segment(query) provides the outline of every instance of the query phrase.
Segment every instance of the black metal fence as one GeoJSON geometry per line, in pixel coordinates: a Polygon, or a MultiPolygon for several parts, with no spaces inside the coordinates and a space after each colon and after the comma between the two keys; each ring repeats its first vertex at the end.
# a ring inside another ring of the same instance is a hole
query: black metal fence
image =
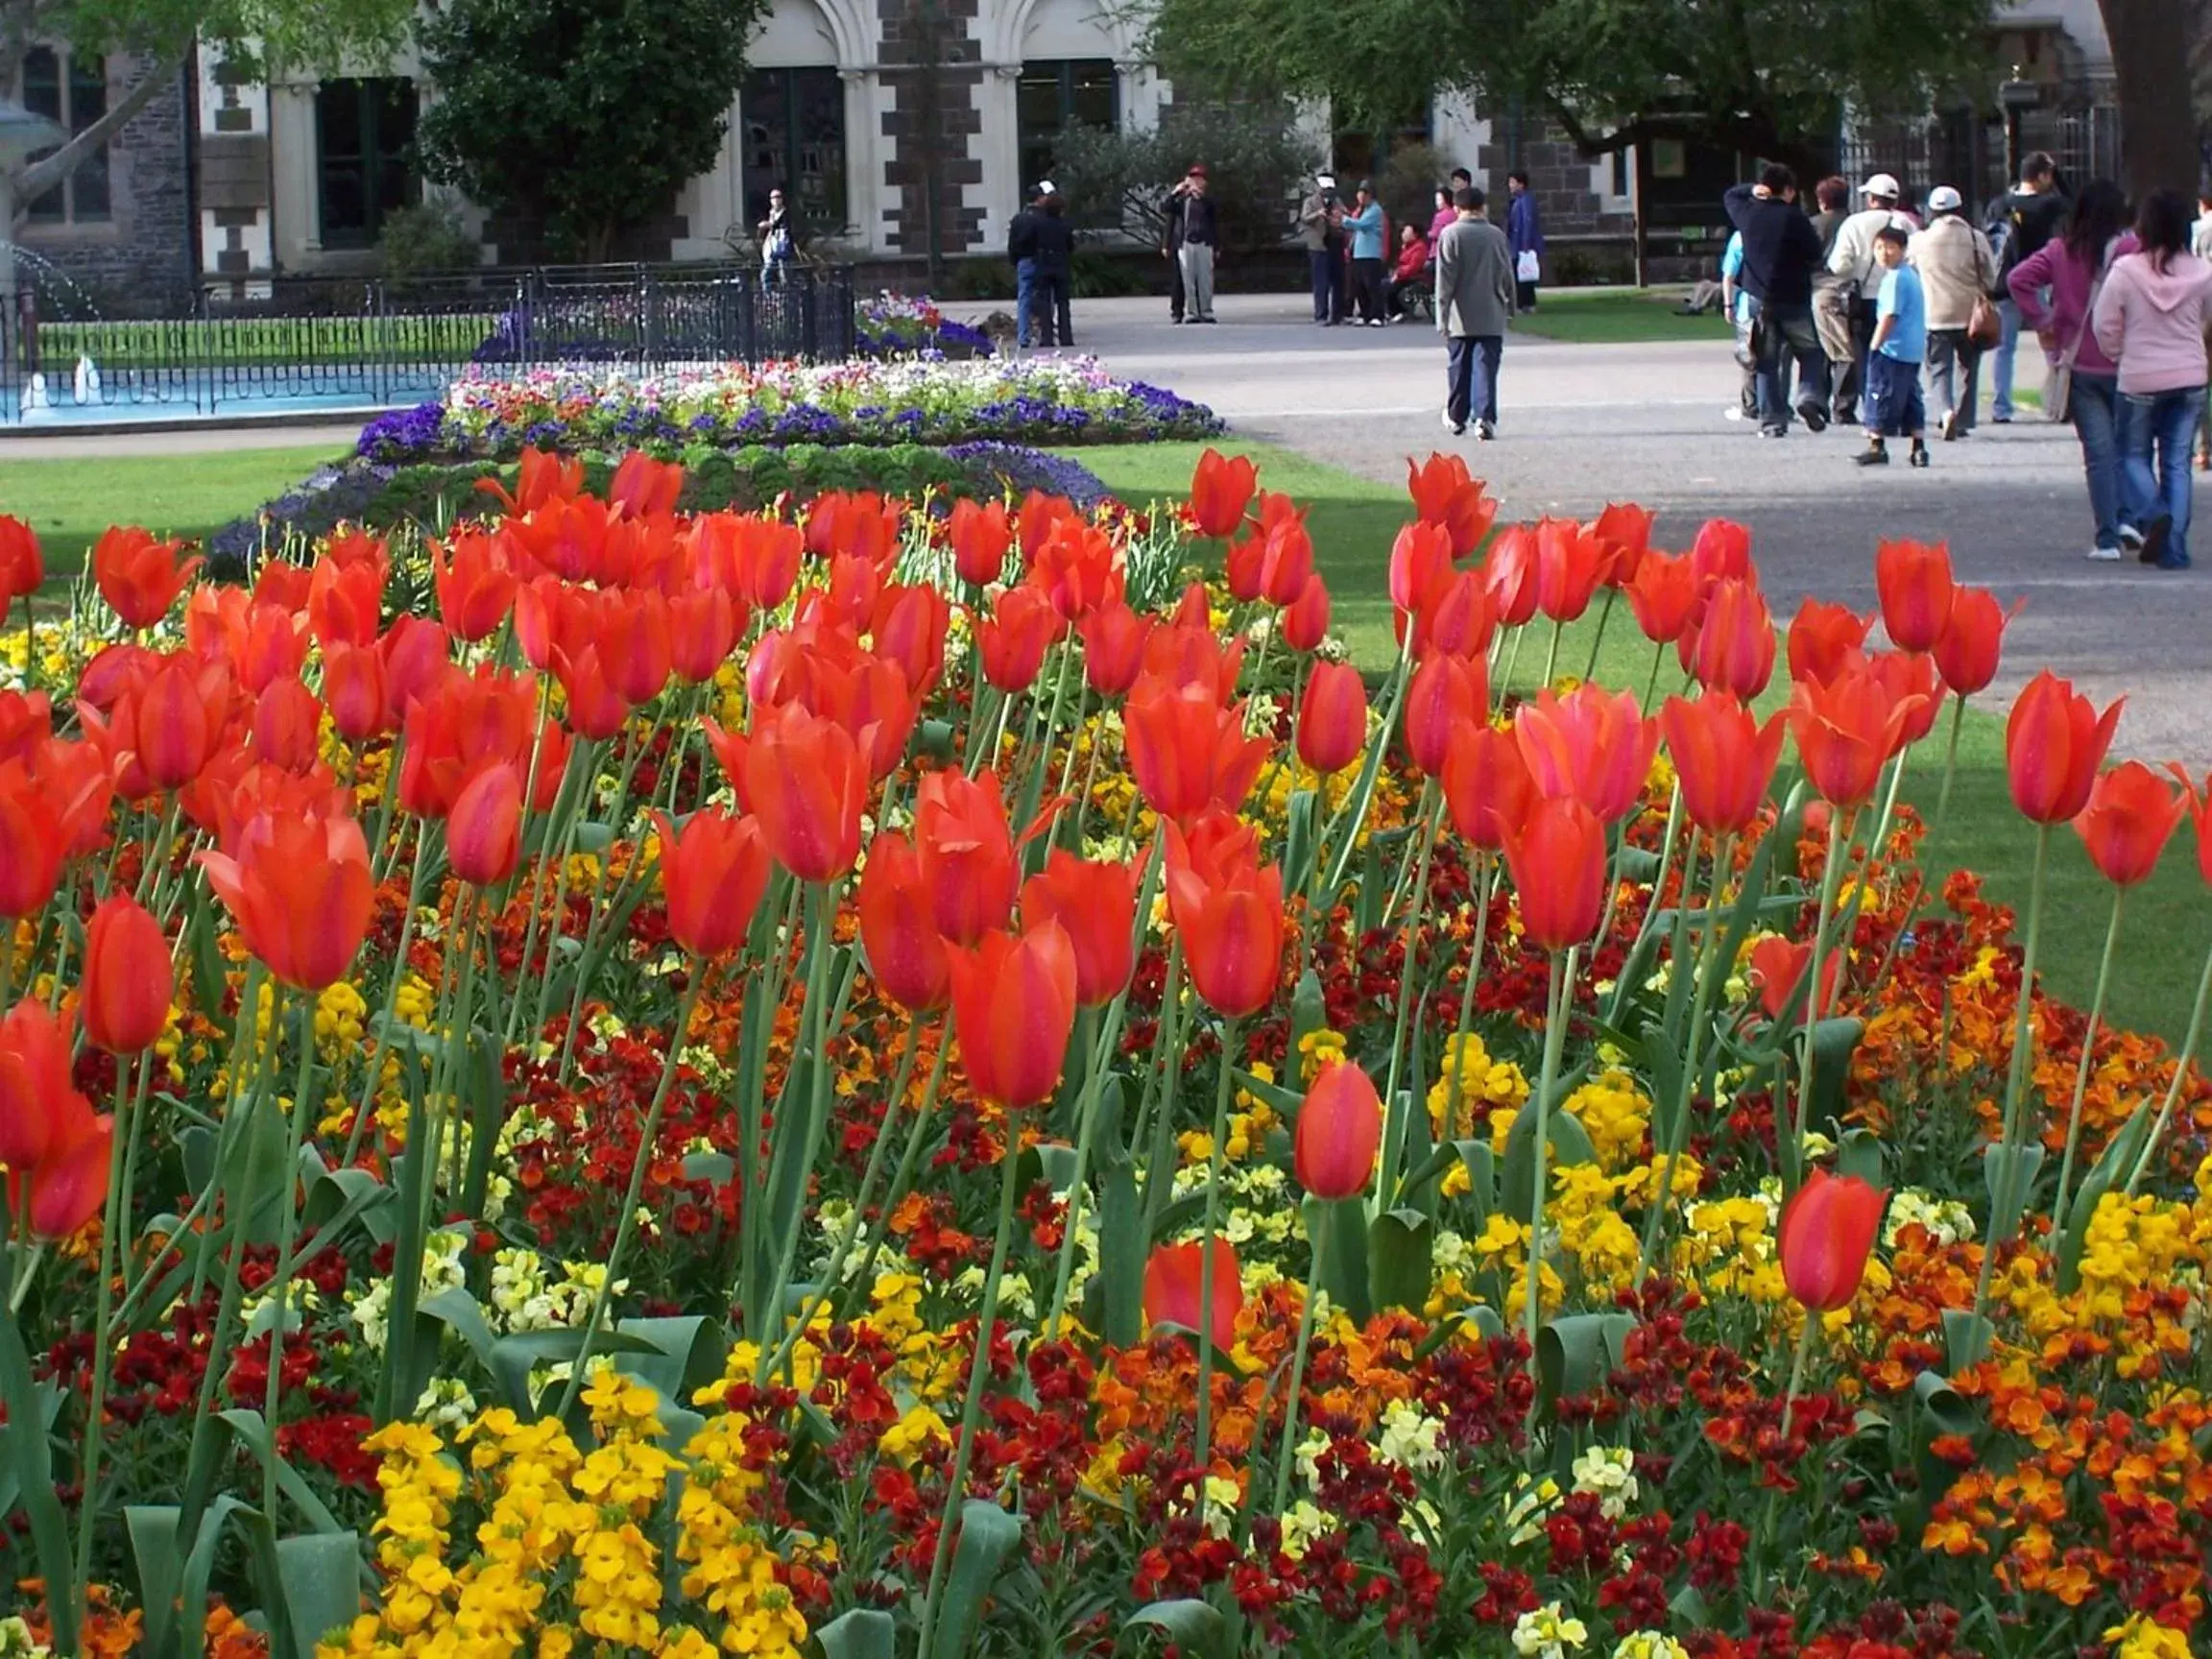
{"type": "Polygon", "coordinates": [[[169,318],[146,321],[59,321],[40,316],[36,287],[26,284],[13,307],[0,308],[0,422],[23,423],[290,410],[305,413],[388,407],[436,396],[467,370],[494,373],[566,364],[599,363],[646,373],[717,361],[840,360],[854,349],[854,283],[846,268],[792,267],[764,282],[759,267],[574,267],[398,280],[290,277],[212,285],[169,318]]]}

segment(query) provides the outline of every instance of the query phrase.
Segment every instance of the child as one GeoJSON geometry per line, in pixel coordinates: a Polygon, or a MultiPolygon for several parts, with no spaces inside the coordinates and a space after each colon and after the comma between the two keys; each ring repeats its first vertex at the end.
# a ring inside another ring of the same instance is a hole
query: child
{"type": "Polygon", "coordinates": [[[1758,412],[1756,387],[1757,348],[1754,333],[1757,301],[1740,284],[1744,246],[1741,230],[1733,232],[1722,256],[1720,288],[1723,309],[1735,328],[1735,357],[1743,373],[1738,405],[1723,412],[1730,421],[1756,420],[1758,412]]]}
{"type": "Polygon", "coordinates": [[[1885,438],[1904,436],[1911,439],[1910,466],[1924,468],[1932,464],[1924,439],[1925,418],[1919,380],[1926,341],[1924,298],[1918,274],[1904,263],[1911,233],[1894,221],[1876,231],[1874,252],[1883,275],[1876,304],[1876,324],[1868,360],[1869,446],[1855,459],[1862,468],[1888,463],[1885,438]]]}

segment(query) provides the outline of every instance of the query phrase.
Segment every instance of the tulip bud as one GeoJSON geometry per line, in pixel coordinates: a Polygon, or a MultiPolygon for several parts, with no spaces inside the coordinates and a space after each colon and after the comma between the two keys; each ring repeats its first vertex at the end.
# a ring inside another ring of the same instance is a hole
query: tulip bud
{"type": "Polygon", "coordinates": [[[118,1055],[142,1052],[158,1040],[166,1024],[175,985],[170,946],[156,919],[129,896],[119,894],[100,904],[87,925],[81,1013],[87,1039],[98,1047],[118,1055]]]}
{"type": "Polygon", "coordinates": [[[1348,1199],[1363,1191],[1372,1174],[1382,1137],[1382,1107],[1373,1082],[1362,1069],[1347,1061],[1326,1065],[1310,1084],[1299,1113],[1295,1129],[1294,1161],[1296,1177],[1306,1192],[1325,1200],[1348,1199]]]}

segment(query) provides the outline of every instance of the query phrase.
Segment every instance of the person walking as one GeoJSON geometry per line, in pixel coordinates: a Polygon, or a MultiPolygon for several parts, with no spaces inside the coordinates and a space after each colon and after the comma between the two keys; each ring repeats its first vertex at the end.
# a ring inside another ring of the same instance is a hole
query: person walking
{"type": "MultiPolygon", "coordinates": [[[[2212,180],[2200,186],[2198,197],[2199,215],[2192,232],[2192,252],[2199,257],[2212,262],[2212,180]]],[[[2200,470],[2212,470],[2212,387],[2208,387],[2206,407],[2200,423],[2197,462],[2200,470]]],[[[2212,340],[2207,340],[2208,366],[2212,366],[2212,340]]]]}
{"type": "Polygon", "coordinates": [[[795,230],[783,191],[779,187],[772,187],[769,193],[767,217],[757,222],[757,229],[762,252],[761,286],[764,293],[787,280],[789,268],[796,259],[795,230]]]}
{"type": "Polygon", "coordinates": [[[1071,349],[1073,345],[1071,318],[1071,266],[1074,242],[1073,229],[1066,217],[1064,200],[1047,180],[1034,230],[1036,270],[1034,283],[1040,336],[1045,348],[1071,349]]]}
{"type": "Polygon", "coordinates": [[[1908,260],[1920,278],[1926,304],[1927,349],[1926,362],[1930,408],[1941,410],[1936,421],[1946,442],[1966,436],[1975,424],[1980,357],[1998,322],[1988,296],[1997,279],[1997,263],[1985,234],[1966,220],[1961,193],[1946,183],[1936,187],[1929,196],[1930,224],[1909,240],[1908,260]]]}
{"type": "Polygon", "coordinates": [[[1359,313],[1359,322],[1368,326],[1383,326],[1382,295],[1384,213],[1368,180],[1361,180],[1356,188],[1353,210],[1344,215],[1342,225],[1351,241],[1351,294],[1359,313]]]}
{"type": "Polygon", "coordinates": [[[1308,255],[1315,325],[1334,325],[1341,322],[1346,311],[1341,254],[1343,241],[1341,204],[1336,197],[1334,178],[1326,172],[1316,175],[1313,189],[1303,200],[1299,213],[1301,240],[1308,255]]]}
{"type": "Polygon", "coordinates": [[[1864,416],[1867,360],[1874,325],[1875,300],[1883,276],[1874,248],[1876,232],[1887,226],[1908,224],[1897,208],[1902,190],[1894,176],[1877,172],[1860,187],[1867,206],[1846,218],[1838,230],[1828,255],[1826,270],[1838,282],[1841,301],[1849,304],[1853,355],[1834,400],[1835,408],[1848,412],[1839,417],[1844,421],[1864,416]]]}
{"type": "Polygon", "coordinates": [[[2057,187],[2056,160],[2048,152],[2034,151],[2023,157],[2018,182],[2001,198],[1991,218],[2000,229],[2002,247],[1997,249],[2002,295],[1997,304],[2002,330],[1993,353],[1991,421],[1999,425],[2010,422],[2013,413],[2012,395],[2017,339],[2025,314],[2008,286],[2011,272],[2045,247],[2068,221],[2071,205],[2057,187]]]}
{"type": "Polygon", "coordinates": [[[1545,244],[1536,203],[1529,189],[1529,177],[1525,170],[1517,169],[1508,172],[1507,239],[1514,261],[1517,308],[1523,311],[1536,310],[1545,244]]]}
{"type": "Polygon", "coordinates": [[[1725,210],[1744,240],[1741,284],[1758,303],[1758,366],[1760,417],[1763,433],[1776,439],[1787,435],[1791,412],[1783,356],[1786,350],[1795,359],[1797,371],[1797,414],[1815,434],[1828,425],[1829,393],[1828,361],[1812,318],[1812,277],[1819,257],[1819,242],[1810,218],[1798,206],[1795,175],[1786,165],[1767,165],[1757,184],[1737,184],[1724,196],[1725,210]]]}
{"type": "Polygon", "coordinates": [[[1031,186],[1025,194],[1023,207],[1014,215],[1008,227],[1007,257],[1015,273],[1017,291],[1017,349],[1027,350],[1032,344],[1031,325],[1036,276],[1036,228],[1042,201],[1048,185],[1042,183],[1031,186]]]}
{"type": "Polygon", "coordinates": [[[1821,251],[1813,277],[1815,325],[1830,364],[1832,421],[1839,425],[1852,423],[1856,418],[1852,381],[1856,353],[1854,330],[1855,296],[1846,281],[1829,271],[1829,261],[1843,225],[1850,219],[1851,189],[1843,177],[1833,174],[1816,183],[1814,227],[1821,251]]]}
{"type": "Polygon", "coordinates": [[[1485,217],[1485,193],[1470,184],[1455,191],[1455,221],[1439,237],[1434,264],[1436,326],[1447,342],[1447,399],[1441,420],[1455,435],[1463,433],[1472,418],[1479,441],[1495,439],[1498,421],[1498,387],[1504,333],[1515,302],[1514,262],[1506,235],[1485,217]]]}
{"type": "Polygon", "coordinates": [[[2191,457],[2196,428],[2205,407],[2208,336],[2212,336],[2212,265],[2190,252],[2190,206],[2179,191],[2161,187],[2146,195],[2134,223],[2139,251],[2116,257],[2091,315],[2098,345],[2119,365],[2118,387],[2126,414],[2122,422],[2123,540],[2137,546],[2140,561],[2168,570],[2189,568],[2187,535],[2191,517],[2191,457]]]}
{"type": "Polygon", "coordinates": [[[1911,234],[1902,225],[1891,224],[1875,232],[1876,261],[1883,274],[1876,300],[1876,322],[1867,363],[1868,447],[1854,459],[1862,468],[1888,463],[1886,438],[1904,437],[1911,441],[1909,465],[1925,469],[1932,463],[1925,442],[1925,410],[1919,384],[1926,339],[1924,296],[1918,276],[1905,261],[1911,234]]]}
{"type": "Polygon", "coordinates": [[[1179,229],[1176,248],[1186,297],[1186,322],[1198,325],[1214,325],[1214,280],[1219,237],[1217,204],[1208,194],[1208,174],[1203,163],[1193,163],[1186,176],[1176,220],[1179,229]]]}
{"type": "Polygon", "coordinates": [[[2070,421],[2081,450],[2088,495],[2095,525],[2089,561],[2117,562],[2122,550],[2122,483],[2120,456],[2118,366],[2099,346],[2090,319],[2112,259],[2136,248],[2133,236],[2127,233],[2125,198],[2119,186],[2107,179],[2089,181],[2073,204],[2065,229],[2013,268],[2005,280],[2024,325],[2036,336],[2052,371],[2044,395],[2046,417],[2070,421]]]}

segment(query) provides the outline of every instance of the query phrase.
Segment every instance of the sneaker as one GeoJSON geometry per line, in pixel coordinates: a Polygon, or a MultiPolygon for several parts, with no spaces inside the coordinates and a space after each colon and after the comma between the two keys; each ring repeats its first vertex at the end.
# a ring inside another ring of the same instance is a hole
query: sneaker
{"type": "Polygon", "coordinates": [[[2119,548],[2098,545],[2088,550],[2084,557],[2090,562],[2106,563],[2116,563],[2121,561],[2122,556],[2119,548]]]}
{"type": "Polygon", "coordinates": [[[2124,547],[2130,550],[2139,550],[2144,546],[2146,538],[2142,530],[2133,524],[2123,523],[2118,528],[2118,535],[2124,547]]]}
{"type": "Polygon", "coordinates": [[[1744,411],[1739,406],[1732,405],[1723,410],[1723,419],[1732,421],[1741,421],[1746,419],[1744,411]]]}
{"type": "Polygon", "coordinates": [[[2142,529],[2140,549],[2137,556],[2140,562],[2147,565],[2160,565],[2172,521],[2170,516],[2162,513],[2155,517],[2142,529]]]}
{"type": "Polygon", "coordinates": [[[1212,315],[1208,315],[1195,320],[1199,323],[1210,325],[1217,324],[1217,319],[1212,315]]]}
{"type": "Polygon", "coordinates": [[[2006,425],[2012,423],[2012,415],[2008,412],[1993,413],[1991,418],[1993,424],[2006,425]]]}
{"type": "Polygon", "coordinates": [[[1960,412],[1955,409],[1946,412],[1939,424],[1941,438],[1947,442],[1954,441],[1962,435],[1960,426],[1960,412]]]}
{"type": "Polygon", "coordinates": [[[1366,322],[1368,326],[1377,327],[1382,327],[1386,325],[1384,319],[1379,317],[1370,319],[1366,322]]]}
{"type": "Polygon", "coordinates": [[[1797,405],[1797,413],[1810,431],[1816,435],[1824,431],[1829,423],[1827,414],[1815,404],[1809,402],[1797,405]]]}
{"type": "Polygon", "coordinates": [[[1923,442],[1916,441],[1912,444],[1908,459],[1908,464],[1912,467],[1924,469],[1932,466],[1932,455],[1923,442]]]}
{"type": "Polygon", "coordinates": [[[1890,458],[1887,448],[1882,446],[1870,446],[1854,457],[1855,464],[1863,468],[1888,465],[1890,458]]]}
{"type": "Polygon", "coordinates": [[[1462,421],[1455,421],[1447,411],[1441,415],[1441,422],[1446,430],[1455,436],[1464,434],[1466,430],[1466,423],[1462,421]]]}
{"type": "Polygon", "coordinates": [[[1767,438],[1773,439],[1784,439],[1787,435],[1787,428],[1779,425],[1767,425],[1762,427],[1762,435],[1767,438]]]}
{"type": "Polygon", "coordinates": [[[1496,430],[1494,424],[1486,420],[1477,422],[1477,436],[1479,441],[1487,442],[1496,439],[1496,430]]]}

